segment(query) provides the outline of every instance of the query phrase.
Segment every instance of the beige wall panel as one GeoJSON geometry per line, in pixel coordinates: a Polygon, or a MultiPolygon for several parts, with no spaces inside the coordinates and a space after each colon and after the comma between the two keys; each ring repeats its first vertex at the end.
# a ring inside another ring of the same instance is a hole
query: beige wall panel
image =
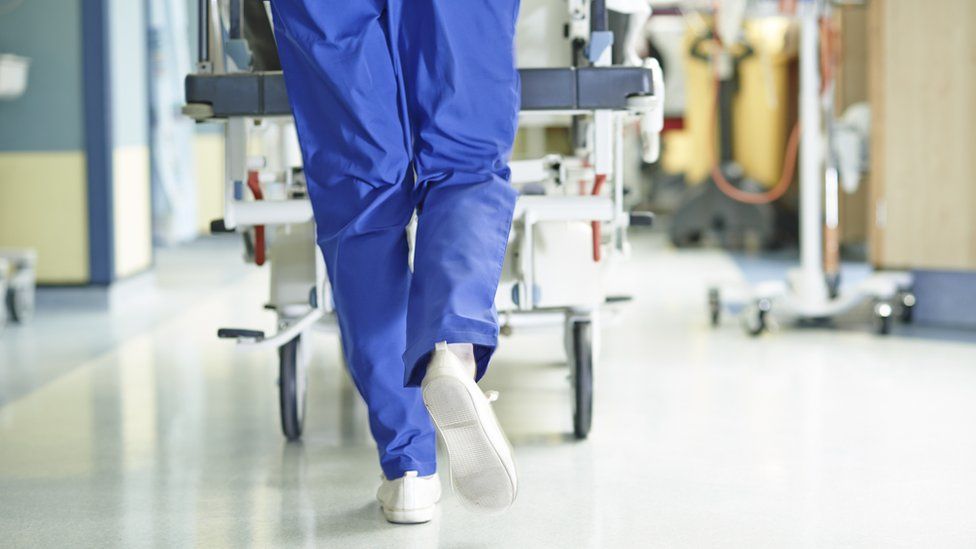
{"type": "Polygon", "coordinates": [[[133,145],[116,148],[113,155],[114,185],[113,193],[115,273],[117,277],[122,278],[138,273],[150,267],[152,259],[152,244],[149,149],[145,146],[133,145]]]}
{"type": "Polygon", "coordinates": [[[877,228],[873,258],[881,266],[941,269],[976,269],[976,101],[976,3],[969,0],[939,0],[937,8],[931,4],[883,0],[870,3],[871,27],[879,35],[872,39],[871,63],[877,66],[871,80],[875,116],[873,160],[874,180],[880,183],[873,199],[877,228]]]}
{"type": "Polygon", "coordinates": [[[0,152],[0,247],[22,247],[35,249],[38,253],[37,276],[41,284],[81,284],[89,282],[89,272],[86,160],[83,151],[65,152],[0,152]]]}
{"type": "MultiPolygon", "coordinates": [[[[868,48],[867,9],[863,6],[849,6],[837,10],[835,14],[840,33],[841,49],[841,57],[836,76],[836,99],[837,113],[842,114],[844,110],[852,104],[868,100],[868,48]]],[[[871,183],[870,177],[864,177],[856,193],[849,195],[842,192],[839,203],[841,212],[841,244],[860,244],[866,241],[868,233],[869,205],[869,194],[868,187],[871,183]]]]}
{"type": "Polygon", "coordinates": [[[839,27],[841,47],[841,57],[837,74],[836,103],[839,113],[852,104],[868,100],[868,75],[867,71],[868,55],[867,8],[855,5],[842,8],[837,10],[835,20],[839,27]]]}

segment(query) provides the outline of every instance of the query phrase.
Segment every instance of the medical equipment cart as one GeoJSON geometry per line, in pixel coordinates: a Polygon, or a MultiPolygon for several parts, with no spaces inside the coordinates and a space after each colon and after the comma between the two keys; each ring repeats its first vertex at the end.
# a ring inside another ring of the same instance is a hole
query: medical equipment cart
{"type": "MultiPolygon", "coordinates": [[[[497,302],[502,335],[525,323],[554,322],[563,324],[573,387],[573,425],[576,438],[587,437],[591,424],[598,310],[605,300],[600,283],[601,262],[627,252],[626,229],[631,224],[648,224],[651,214],[625,213],[622,163],[624,118],[640,117],[642,129],[656,154],[656,137],[663,124],[663,86],[660,68],[654,63],[644,66],[610,66],[604,2],[570,1],[585,31],[574,43],[581,49],[589,42],[590,63],[579,67],[521,69],[521,111],[567,114],[586,118],[585,132],[579,152],[569,159],[556,156],[512,163],[513,184],[521,189],[497,302]],[[551,290],[548,285],[581,273],[586,291],[551,290]]],[[[305,411],[307,355],[302,340],[314,325],[336,329],[325,267],[315,242],[312,214],[290,121],[291,112],[281,71],[247,71],[246,46],[239,19],[243,0],[199,0],[199,58],[196,73],[187,76],[185,114],[198,121],[221,121],[225,132],[225,198],[223,218],[212,223],[213,232],[241,232],[250,261],[271,264],[271,297],[268,307],[277,313],[279,330],[274,334],[239,328],[222,328],[217,334],[251,348],[278,348],[281,427],[290,441],[301,437],[305,411]],[[249,155],[257,141],[268,146],[262,155],[249,155]]]]}

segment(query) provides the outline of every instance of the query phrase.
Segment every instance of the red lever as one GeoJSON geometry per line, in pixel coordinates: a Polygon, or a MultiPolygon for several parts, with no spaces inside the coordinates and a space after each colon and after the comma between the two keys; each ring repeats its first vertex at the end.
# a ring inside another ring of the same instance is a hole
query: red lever
{"type": "MultiPolygon", "coordinates": [[[[261,266],[266,262],[265,231],[264,225],[258,225],[254,227],[255,233],[255,261],[256,265],[261,266]]],[[[250,170],[248,173],[247,185],[256,200],[263,200],[263,194],[260,186],[259,173],[255,170],[250,170]]]]}
{"type": "MultiPolygon", "coordinates": [[[[595,220],[591,222],[593,254],[593,260],[598,263],[601,259],[601,222],[595,220]]],[[[607,179],[607,174],[596,174],[593,189],[591,194],[595,196],[599,195],[607,179]]]]}

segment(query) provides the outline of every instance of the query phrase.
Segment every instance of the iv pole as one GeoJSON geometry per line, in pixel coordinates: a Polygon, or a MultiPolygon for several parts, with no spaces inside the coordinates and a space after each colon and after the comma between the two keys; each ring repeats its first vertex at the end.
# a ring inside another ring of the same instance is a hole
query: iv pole
{"type": "Polygon", "coordinates": [[[759,335],[768,329],[768,316],[774,309],[798,321],[828,319],[841,315],[866,302],[871,301],[878,333],[885,335],[890,332],[895,305],[900,305],[903,319],[909,319],[916,299],[911,293],[912,275],[904,272],[876,272],[854,286],[840,289],[834,297],[829,293],[824,265],[824,191],[828,177],[834,174],[826,167],[828,140],[824,137],[820,74],[820,40],[819,17],[827,11],[826,0],[805,0],[798,3],[799,33],[799,113],[801,125],[801,137],[799,167],[800,265],[789,272],[785,281],[766,281],[750,287],[711,287],[708,294],[712,324],[717,325],[724,308],[742,308],[741,321],[750,335],[759,335]],[[723,292],[739,298],[723,301],[723,292]]]}

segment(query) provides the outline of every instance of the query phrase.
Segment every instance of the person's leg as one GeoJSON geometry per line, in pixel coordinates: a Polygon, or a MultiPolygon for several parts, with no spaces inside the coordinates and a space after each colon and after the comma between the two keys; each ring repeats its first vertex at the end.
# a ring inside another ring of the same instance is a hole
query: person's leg
{"type": "Polygon", "coordinates": [[[474,381],[483,374],[497,343],[498,329],[494,301],[509,236],[516,197],[507,163],[516,132],[520,90],[514,55],[514,33],[519,0],[402,0],[397,48],[400,55],[418,182],[418,225],[407,321],[407,348],[404,355],[406,385],[421,385],[424,402],[445,444],[449,456],[452,483],[461,500],[475,509],[497,512],[512,506],[518,490],[513,453],[485,395],[474,381]]]}
{"type": "Polygon", "coordinates": [[[293,107],[318,234],[332,285],[345,351],[351,374],[369,409],[370,426],[379,449],[382,468],[387,479],[398,479],[407,471],[416,471],[422,476],[435,473],[435,436],[418,388],[405,388],[402,379],[406,311],[410,281],[405,230],[414,208],[413,182],[394,59],[390,49],[385,0],[274,0],[276,34],[288,92],[293,107]]]}
{"type": "Polygon", "coordinates": [[[514,36],[519,0],[411,0],[403,3],[398,44],[413,140],[420,201],[413,279],[410,291],[407,327],[407,348],[404,356],[406,383],[414,387],[423,379],[429,355],[438,341],[473,344],[479,379],[497,343],[498,329],[494,301],[510,230],[516,195],[511,185],[507,162],[515,136],[520,98],[519,78],[514,55],[514,36]]]}

